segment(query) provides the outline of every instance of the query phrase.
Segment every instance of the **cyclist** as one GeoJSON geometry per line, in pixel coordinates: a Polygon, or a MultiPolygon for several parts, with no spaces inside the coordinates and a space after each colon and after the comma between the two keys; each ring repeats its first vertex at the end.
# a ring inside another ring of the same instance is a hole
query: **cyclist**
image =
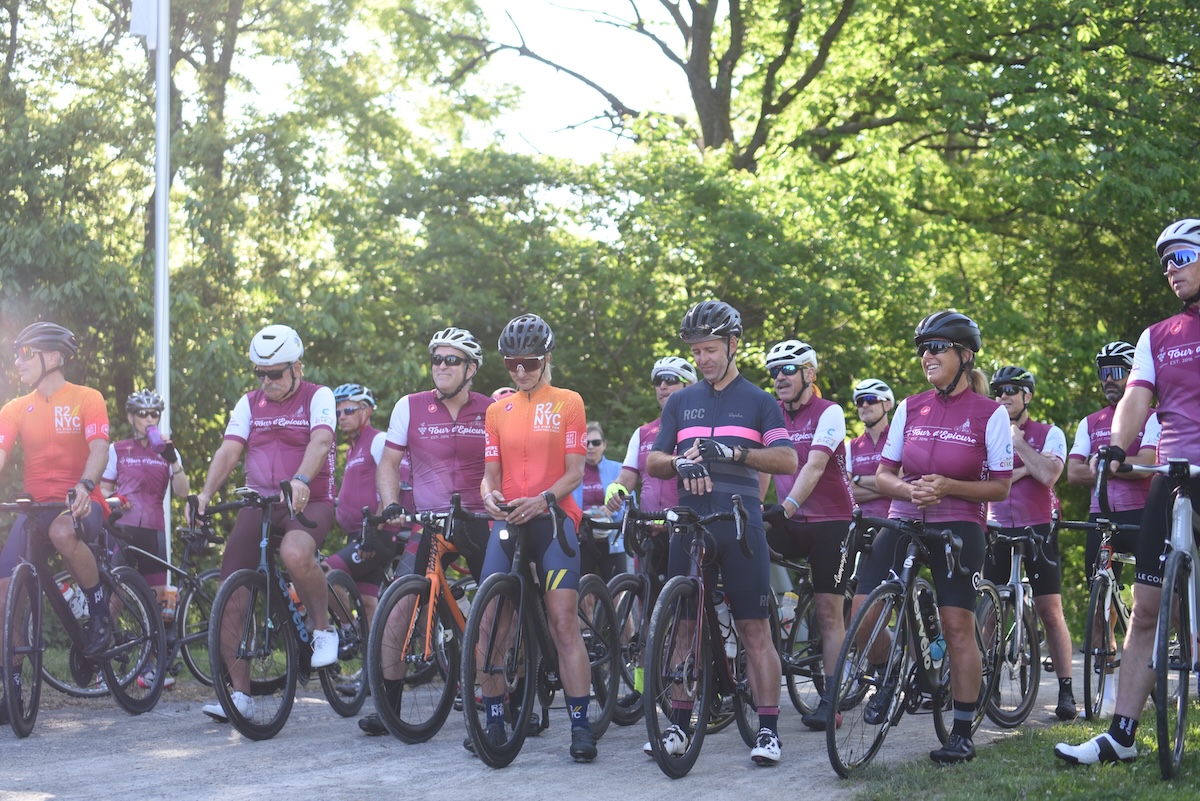
{"type": "MultiPolygon", "coordinates": [[[[144,389],[132,393],[126,400],[124,411],[135,436],[110,445],[107,464],[102,474],[101,489],[106,498],[116,495],[123,499],[123,512],[120,525],[138,547],[166,561],[167,553],[164,500],[169,490],[182,499],[189,495],[189,481],[172,440],[151,439],[151,433],[157,435],[157,425],[165,408],[164,400],[154,390],[144,389]]],[[[167,573],[160,563],[134,557],[134,566],[148,580],[165,612],[167,573]]],[[[139,680],[142,684],[153,681],[154,665],[148,665],[139,680]]],[[[175,678],[168,674],[164,679],[164,687],[174,686],[175,678]]]]}
{"type": "MultiPolygon", "coordinates": [[[[765,358],[791,443],[797,453],[799,469],[794,475],[775,475],[774,484],[779,503],[765,509],[764,518],[772,525],[766,539],[771,548],[789,558],[807,558],[810,564],[814,595],[814,607],[823,643],[823,662],[827,672],[834,667],[845,636],[844,597],[847,575],[845,544],[854,505],[847,473],[845,415],[835,402],[816,396],[814,382],[818,367],[817,355],[811,345],[795,339],[775,343],[765,358]]],[[[802,715],[803,724],[813,730],[824,730],[829,708],[829,696],[834,686],[832,676],[826,675],[821,699],[816,709],[802,715]]],[[[769,477],[760,473],[761,495],[765,497],[769,477]]]]}
{"type": "MultiPolygon", "coordinates": [[[[678,475],[679,502],[702,515],[733,511],[731,496],[737,493],[747,500],[747,537],[754,556],[747,560],[736,543],[733,522],[715,524],[711,529],[716,538],[716,558],[725,581],[726,597],[746,649],[748,675],[761,726],[750,756],[758,766],[776,765],[781,757],[781,743],[778,733],[778,704],[782,675],[779,654],[769,628],[770,565],[760,505],[751,500],[759,495],[759,472],[793,475],[799,465],[779,408],[769,395],[740,374],[735,359],[743,332],[741,315],[726,302],[709,300],[692,305],[681,321],[680,338],[691,347],[693,360],[705,380],[673,393],[667,400],[647,467],[649,474],[662,480],[678,475]]],[[[691,735],[687,728],[690,710],[678,709],[661,745],[668,754],[684,753],[691,735]]],[[[689,556],[685,541],[677,537],[670,545],[669,572],[671,576],[687,574],[689,556]]],[[[707,566],[715,585],[717,564],[707,566]]],[[[648,742],[643,750],[653,753],[648,742]]]]}
{"type": "MultiPolygon", "coordinates": [[[[201,515],[245,455],[245,479],[250,488],[265,495],[278,492],[281,481],[291,481],[293,508],[316,524],[312,529],[291,518],[282,503],[271,510],[271,523],[285,532],[278,553],[314,627],[311,666],[315,669],[333,664],[338,659],[338,634],[328,623],[328,588],[316,554],[334,522],[334,398],[329,388],[302,380],[304,345],[297,331],[283,324],[265,326],[252,338],[248,353],[261,387],[242,396],[231,413],[222,443],[212,457],[202,491],[198,495],[198,510],[201,515]]],[[[260,553],[261,513],[253,508],[240,510],[227,541],[220,569],[222,582],[237,569],[257,567],[260,553]]],[[[232,700],[243,716],[253,717],[254,701],[250,694],[248,666],[240,659],[231,663],[232,700]]],[[[219,721],[227,721],[219,702],[202,706],[202,712],[219,721]]]]}
{"type": "MultiPolygon", "coordinates": [[[[595,520],[620,520],[621,512],[613,513],[605,505],[606,488],[614,482],[621,470],[621,464],[603,456],[608,444],[601,425],[598,421],[588,421],[585,435],[585,468],[582,483],[573,493],[576,504],[595,520]]],[[[624,542],[619,537],[610,543],[597,541],[586,544],[581,552],[581,574],[595,573],[606,582],[616,575],[625,572],[624,542]],[[596,552],[590,549],[594,545],[596,552]]]]}
{"type": "MultiPolygon", "coordinates": [[[[1138,340],[1126,389],[1114,412],[1108,454],[1117,462],[1124,461],[1144,425],[1155,397],[1161,432],[1157,453],[1160,461],[1178,457],[1200,465],[1200,427],[1196,415],[1200,389],[1200,318],[1200,219],[1184,219],[1167,226],[1156,241],[1156,253],[1171,290],[1183,303],[1182,311],[1145,329],[1138,340]]],[[[1137,542],[1133,606],[1120,674],[1115,709],[1109,730],[1077,746],[1061,743],[1055,745],[1055,756],[1073,763],[1084,764],[1133,760],[1138,755],[1134,739],[1142,710],[1157,678],[1150,664],[1161,598],[1163,547],[1169,533],[1172,499],[1166,479],[1156,475],[1151,482],[1137,542]]],[[[1200,481],[1193,481],[1190,491],[1200,494],[1200,481]]]]}
{"type": "MultiPolygon", "coordinates": [[[[893,499],[889,517],[923,521],[954,530],[963,540],[961,559],[972,575],[947,578],[945,572],[933,570],[943,633],[950,656],[953,705],[953,728],[946,745],[929,754],[940,765],[971,760],[975,754],[971,731],[981,685],[982,662],[975,638],[975,590],[985,558],[985,504],[1007,498],[1012,474],[1012,434],[1007,412],[989,396],[985,374],[975,368],[975,355],[983,348],[979,327],[971,318],[953,311],[941,311],[927,316],[916,326],[914,340],[923,372],[933,388],[905,399],[896,408],[875,479],[881,492],[893,499]]],[[[888,528],[877,537],[870,556],[862,566],[853,610],[856,614],[866,596],[898,566],[892,563],[904,553],[897,548],[899,534],[888,528]]],[[[886,715],[900,677],[886,676],[880,690],[864,705],[863,716],[874,726],[886,715]]]]}
{"type": "MultiPolygon", "coordinates": [[[[1067,469],[1068,483],[1091,486],[1095,483],[1095,458],[1100,448],[1109,444],[1113,417],[1118,402],[1124,394],[1133,362],[1134,348],[1129,342],[1115,341],[1102,346],[1095,359],[1102,391],[1108,404],[1080,421],[1068,458],[1067,469]]],[[[1111,477],[1118,480],[1108,484],[1108,497],[1111,513],[1108,518],[1117,524],[1137,525],[1140,521],[1149,488],[1149,476],[1135,473],[1121,473],[1111,477]]],[[[1130,444],[1131,460],[1153,465],[1157,459],[1157,447],[1160,431],[1157,415],[1147,409],[1147,418],[1130,444]]],[[[1088,531],[1085,549],[1085,577],[1090,577],[1102,541],[1099,531],[1088,531]]],[[[1129,553],[1136,552],[1137,533],[1119,531],[1112,535],[1111,544],[1115,551],[1129,553]]],[[[1101,711],[1102,717],[1110,717],[1115,703],[1117,681],[1105,681],[1101,711]]],[[[1102,516],[1099,501],[1093,491],[1088,518],[1093,523],[1102,516]]],[[[1110,567],[1119,582],[1124,564],[1114,559],[1110,567]]]]}
{"type": "MultiPolygon", "coordinates": [[[[402,513],[400,468],[405,458],[411,463],[412,502],[420,512],[443,512],[449,509],[451,496],[457,492],[466,511],[484,512],[479,490],[484,470],[484,418],[492,399],[470,389],[484,358],[481,345],[469,330],[450,326],[434,334],[428,345],[434,389],[404,396],[396,404],[391,415],[383,456],[375,479],[383,515],[398,521],[402,513]]],[[[459,530],[467,534],[467,542],[459,541],[456,546],[466,555],[469,572],[479,581],[489,532],[486,520],[467,520],[459,530]]],[[[405,625],[411,614],[411,604],[397,604],[385,624],[385,645],[402,651],[405,625]]],[[[388,698],[375,700],[400,708],[404,674],[387,675],[400,665],[387,664],[383,678],[388,698]]],[[[422,533],[414,549],[413,567],[423,575],[431,549],[430,535],[422,533]]],[[[359,720],[359,727],[370,736],[386,734],[388,729],[374,712],[359,720]]]]}
{"type": "MultiPolygon", "coordinates": [[[[86,543],[96,540],[106,506],[96,484],[107,460],[109,423],[104,400],[99,391],[67,382],[64,372],[68,363],[78,355],[79,341],[71,331],[54,323],[36,322],[21,330],[14,343],[19,381],[33,390],[0,407],[0,471],[4,468],[17,441],[22,442],[24,459],[23,490],[38,503],[64,503],[70,490],[77,492],[68,515],[56,512],[37,512],[40,522],[88,601],[90,620],[85,629],[84,656],[93,656],[108,649],[113,627],[94,555],[86,543]],[[72,519],[82,522],[84,539],[76,534],[72,519]]],[[[0,617],[2,621],[11,575],[25,550],[26,516],[18,516],[0,555],[0,617]]],[[[7,723],[7,708],[0,693],[0,709],[7,723]]]]}
{"type": "Polygon", "coordinates": [[[496,401],[502,400],[510,395],[515,394],[517,390],[515,388],[507,386],[503,386],[494,390],[491,394],[492,399],[496,401]]]}
{"type": "Polygon", "coordinates": [[[853,398],[859,419],[863,422],[865,429],[862,435],[852,440],[849,446],[850,472],[854,502],[861,507],[863,516],[881,518],[887,518],[892,500],[878,491],[875,479],[881,451],[889,429],[889,414],[894,406],[894,394],[890,387],[880,379],[868,378],[857,383],[853,390],[853,398]]]}
{"type": "MultiPolygon", "coordinates": [[[[568,538],[576,533],[583,515],[572,494],[581,483],[584,475],[586,422],[583,401],[577,393],[551,385],[554,331],[536,314],[523,314],[510,321],[500,334],[498,347],[517,392],[487,409],[484,477],[481,486],[485,508],[494,519],[481,578],[510,570],[514,540],[501,538],[506,522],[530,525],[530,544],[540,572],[550,631],[558,652],[560,676],[571,721],[571,757],[577,761],[589,762],[597,756],[596,742],[588,720],[590,665],[577,617],[579,573],[579,554],[569,558],[559,545],[551,519],[539,518],[555,500],[569,518],[563,522],[568,538]],[[500,504],[515,506],[510,512],[500,511],[500,504]]],[[[506,740],[503,699],[496,691],[497,681],[492,676],[482,682],[486,715],[485,737],[499,745],[506,740]]]]}
{"type": "MultiPolygon", "coordinates": [[[[1013,477],[1008,498],[988,505],[988,521],[1000,526],[1003,534],[1016,535],[1030,526],[1041,536],[1048,537],[1042,547],[1027,555],[1026,562],[1035,608],[1044,626],[1047,645],[1059,686],[1058,701],[1054,712],[1060,720],[1073,720],[1077,715],[1071,676],[1071,639],[1062,608],[1062,573],[1056,532],[1052,531],[1053,485],[1061,474],[1066,458],[1066,437],[1058,426],[1032,420],[1027,412],[1035,390],[1035,376],[1023,367],[1008,365],[995,370],[990,382],[993,396],[1008,412],[1014,449],[1013,477]]],[[[1011,548],[1002,548],[992,552],[985,568],[985,578],[999,584],[1006,584],[1011,574],[1011,548]]]]}

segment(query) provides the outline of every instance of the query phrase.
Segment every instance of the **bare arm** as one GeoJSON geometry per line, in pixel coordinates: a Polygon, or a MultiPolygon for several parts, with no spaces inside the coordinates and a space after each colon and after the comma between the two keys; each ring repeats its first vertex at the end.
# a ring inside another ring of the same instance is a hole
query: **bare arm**
{"type": "Polygon", "coordinates": [[[1019,432],[1014,432],[1013,441],[1015,452],[1020,456],[1029,475],[1042,484],[1049,487],[1053,486],[1061,475],[1064,466],[1061,460],[1053,456],[1048,456],[1036,450],[1026,442],[1019,432]]]}
{"type": "Polygon", "coordinates": [[[1116,407],[1111,429],[1111,444],[1127,450],[1142,427],[1142,423],[1148,415],[1153,397],[1152,391],[1145,386],[1129,386],[1116,407]]]}
{"type": "Polygon", "coordinates": [[[198,495],[198,513],[203,514],[208,503],[224,485],[240,461],[245,447],[243,443],[232,439],[225,439],[214,454],[211,460],[204,484],[198,495]]]}
{"type": "Polygon", "coordinates": [[[1068,483],[1074,485],[1088,485],[1092,483],[1093,479],[1092,470],[1090,466],[1090,460],[1086,461],[1068,458],[1067,475],[1068,483]]]}
{"type": "Polygon", "coordinates": [[[647,463],[647,471],[651,476],[661,479],[668,479],[674,477],[676,473],[673,463],[675,457],[671,454],[659,451],[652,451],[648,454],[647,463]]]}
{"type": "Polygon", "coordinates": [[[380,500],[380,510],[394,503],[398,503],[400,496],[400,485],[399,468],[407,449],[385,445],[382,456],[376,471],[376,487],[380,500]]]}
{"type": "Polygon", "coordinates": [[[805,502],[817,484],[828,463],[829,454],[823,451],[814,450],[809,453],[807,461],[801,469],[791,489],[785,498],[780,499],[781,503],[788,499],[794,505],[793,512],[805,502]]]}
{"type": "MultiPolygon", "coordinates": [[[[327,458],[332,447],[334,434],[330,429],[320,428],[311,432],[309,441],[297,473],[312,477],[317,473],[323,461],[327,458]]],[[[299,512],[306,508],[309,498],[309,489],[307,483],[292,478],[292,500],[294,511],[299,512]]]]}
{"type": "MultiPolygon", "coordinates": [[[[88,479],[96,484],[100,483],[102,474],[108,461],[109,444],[107,440],[101,439],[95,439],[88,443],[88,456],[80,480],[88,479]]],[[[87,514],[90,507],[89,494],[86,489],[83,493],[77,493],[76,498],[71,510],[73,516],[78,519],[87,514]]],[[[77,488],[81,483],[76,483],[77,488]]]]}

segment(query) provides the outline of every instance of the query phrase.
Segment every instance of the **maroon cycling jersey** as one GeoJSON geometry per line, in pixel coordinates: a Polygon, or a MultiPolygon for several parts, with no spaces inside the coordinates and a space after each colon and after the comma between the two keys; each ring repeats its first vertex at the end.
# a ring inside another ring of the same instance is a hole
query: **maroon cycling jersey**
{"type": "MultiPolygon", "coordinates": [[[[1102,447],[1110,443],[1112,419],[1116,408],[1111,405],[1089,415],[1080,422],[1068,459],[1086,463],[1102,447]]],[[[1112,480],[1108,482],[1108,499],[1111,511],[1118,512],[1144,509],[1151,481],[1147,477],[1142,480],[1112,480]]],[[[1161,431],[1156,413],[1151,410],[1138,433],[1128,448],[1128,453],[1132,455],[1145,448],[1157,447],[1161,431]]],[[[1099,502],[1093,485],[1091,496],[1090,514],[1101,514],[1099,502]]]]}
{"type": "Polygon", "coordinates": [[[1200,408],[1200,311],[1195,303],[1180,313],[1148,327],[1141,335],[1135,349],[1134,362],[1127,387],[1142,386],[1157,394],[1157,413],[1161,429],[1158,453],[1160,463],[1172,458],[1183,458],[1194,464],[1200,464],[1200,424],[1196,421],[1200,408]]]}
{"type": "Polygon", "coordinates": [[[387,434],[386,447],[407,450],[412,466],[413,501],[418,512],[439,512],[448,510],[452,493],[459,493],[464,509],[476,512],[484,512],[480,489],[484,471],[485,418],[487,409],[493,402],[492,398],[470,391],[466,404],[460,409],[456,421],[434,390],[403,396],[394,407],[387,434]]]}
{"type": "Polygon", "coordinates": [[[809,495],[790,518],[799,522],[850,521],[854,504],[847,473],[845,442],[846,433],[844,413],[839,405],[814,395],[809,402],[792,412],[779,402],[788,436],[798,456],[799,468],[795,475],[773,475],[777,497],[781,502],[790,492],[813,451],[825,453],[829,458],[819,479],[809,495]]]}
{"type": "MultiPolygon", "coordinates": [[[[881,453],[886,441],[890,424],[884,428],[877,442],[872,440],[869,433],[865,433],[851,441],[849,448],[850,460],[850,476],[860,475],[872,477],[876,475],[881,453]]],[[[891,498],[881,497],[861,504],[862,514],[867,517],[886,518],[890,512],[891,498]]]]}
{"type": "Polygon", "coordinates": [[[109,450],[109,458],[101,480],[115,483],[115,493],[130,501],[131,508],[124,512],[120,520],[121,525],[148,528],[161,531],[165,529],[163,500],[170,486],[172,466],[146,442],[139,443],[136,439],[127,439],[111,444],[109,450]]]}
{"type": "MultiPolygon", "coordinates": [[[[942,397],[935,388],[907,398],[896,409],[881,456],[881,465],[900,469],[901,480],[910,483],[924,475],[935,474],[958,480],[972,481],[1011,478],[1013,458],[1010,421],[1006,409],[996,402],[969,389],[949,398],[942,397]]],[[[974,522],[985,526],[985,504],[948,496],[922,511],[908,500],[892,500],[890,517],[940,522],[974,522]]]]}
{"type": "Polygon", "coordinates": [[[363,519],[362,509],[367,506],[373,514],[379,507],[379,498],[376,487],[376,469],[383,452],[385,434],[369,425],[360,428],[357,440],[349,446],[340,489],[337,498],[336,520],[344,532],[351,534],[361,530],[363,519]]]}
{"type": "Polygon", "coordinates": [[[639,507],[644,510],[660,511],[678,506],[678,486],[675,478],[661,479],[649,475],[646,469],[647,460],[660,428],[660,420],[657,419],[638,428],[631,437],[621,469],[636,473],[640,480],[639,507]]]}
{"type": "Polygon", "coordinates": [[[598,464],[594,465],[585,462],[584,474],[582,482],[583,496],[581,507],[586,510],[604,507],[604,501],[605,487],[602,481],[598,464]]]}
{"type": "MultiPolygon", "coordinates": [[[[1027,475],[1012,483],[1008,499],[988,504],[988,520],[1005,528],[1019,528],[1050,523],[1056,499],[1050,486],[1045,485],[1031,475],[1027,475]]],[[[1021,428],[1025,441],[1037,452],[1065,463],[1066,459],[1066,437],[1058,426],[1027,419],[1021,428]]],[[[1019,454],[1014,452],[1013,469],[1024,465],[1019,454]]]]}
{"type": "MultiPolygon", "coordinates": [[[[290,481],[298,472],[313,433],[321,428],[333,431],[336,420],[334,410],[336,406],[332,391],[327,387],[301,380],[295,393],[283,401],[272,401],[261,388],[250,392],[241,398],[232,413],[224,437],[245,445],[245,470],[247,486],[264,495],[278,493],[281,481],[290,481]]],[[[336,450],[331,442],[329,453],[310,480],[310,502],[333,503],[335,491],[333,476],[336,450]]]]}

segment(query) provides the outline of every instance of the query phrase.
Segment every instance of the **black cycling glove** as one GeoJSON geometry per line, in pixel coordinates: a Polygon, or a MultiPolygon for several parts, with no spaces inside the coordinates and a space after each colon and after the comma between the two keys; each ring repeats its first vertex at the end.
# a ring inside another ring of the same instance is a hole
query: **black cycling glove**
{"type": "Polygon", "coordinates": [[[708,477],[709,473],[705,465],[699,462],[693,462],[683,457],[677,457],[674,463],[676,471],[683,480],[702,479],[708,477]]]}
{"type": "Polygon", "coordinates": [[[702,458],[710,462],[731,462],[735,460],[735,453],[733,448],[712,439],[699,439],[697,442],[697,447],[702,458]]]}

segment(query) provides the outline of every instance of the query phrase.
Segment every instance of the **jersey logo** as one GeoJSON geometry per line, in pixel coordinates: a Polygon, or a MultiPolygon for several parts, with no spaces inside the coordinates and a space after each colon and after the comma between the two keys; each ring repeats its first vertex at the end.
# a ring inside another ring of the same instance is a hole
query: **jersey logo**
{"type": "Polygon", "coordinates": [[[556,431],[560,429],[562,424],[562,417],[561,413],[562,403],[541,403],[535,404],[533,424],[535,430],[551,430],[556,431]]]}
{"type": "Polygon", "coordinates": [[[35,406],[31,404],[25,409],[26,413],[33,413],[35,408],[35,406]]]}
{"type": "Polygon", "coordinates": [[[65,406],[54,406],[54,421],[56,433],[77,433],[81,427],[81,419],[79,415],[78,407],[73,408],[65,406]]]}
{"type": "Polygon", "coordinates": [[[436,412],[437,408],[436,404],[432,403],[430,403],[428,407],[428,412],[432,413],[436,412]]]}
{"type": "Polygon", "coordinates": [[[510,402],[505,405],[504,410],[504,411],[508,412],[512,411],[514,407],[513,403],[510,402]]]}
{"type": "Polygon", "coordinates": [[[705,409],[683,409],[682,416],[685,421],[698,420],[702,419],[705,415],[705,409]]]}
{"type": "Polygon", "coordinates": [[[565,447],[569,449],[575,448],[577,444],[576,439],[576,432],[572,431],[566,433],[565,440],[565,447]]]}
{"type": "Polygon", "coordinates": [[[1176,321],[1170,328],[1169,330],[1172,335],[1178,334],[1182,328],[1182,321],[1176,321]]]}
{"type": "Polygon", "coordinates": [[[927,405],[920,409],[919,414],[923,415],[927,415],[931,412],[931,407],[927,405]]]}

